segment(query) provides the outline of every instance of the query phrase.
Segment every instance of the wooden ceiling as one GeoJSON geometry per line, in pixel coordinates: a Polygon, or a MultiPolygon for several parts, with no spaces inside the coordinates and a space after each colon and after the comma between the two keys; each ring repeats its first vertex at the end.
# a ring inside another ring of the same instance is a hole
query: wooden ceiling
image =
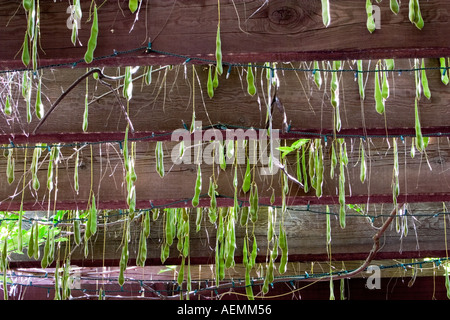
{"type": "MultiPolygon", "coordinates": [[[[392,210],[393,138],[399,141],[400,187],[399,203],[407,205],[409,216],[403,218],[409,231],[407,237],[397,232],[393,223],[383,236],[377,259],[408,259],[446,256],[444,203],[450,199],[448,102],[450,89],[441,81],[438,58],[450,56],[449,28],[450,2],[442,0],[422,1],[421,6],[425,27],[420,31],[408,21],[407,5],[403,4],[398,15],[390,13],[388,2],[381,2],[381,28],[371,34],[367,31],[365,7],[357,0],[331,1],[331,26],[323,27],[319,1],[221,1],[221,27],[223,58],[226,67],[212,100],[206,94],[208,62],[214,63],[215,40],[217,28],[217,1],[143,1],[138,16],[129,12],[126,1],[105,1],[99,10],[99,36],[94,61],[88,65],[82,61],[90,32],[89,1],[82,1],[83,17],[77,46],[70,42],[71,31],[66,27],[68,1],[41,2],[41,39],[38,62],[43,81],[44,104],[47,111],[67,89],[71,88],[35,133],[40,120],[34,115],[30,123],[26,121],[25,104],[17,88],[12,90],[18,108],[13,116],[0,115],[0,143],[22,146],[38,143],[64,144],[58,175],[58,196],[50,199],[44,187],[36,193],[28,186],[20,193],[23,180],[19,178],[9,186],[6,177],[6,160],[0,163],[0,210],[9,210],[46,211],[50,203],[57,209],[87,209],[91,185],[96,194],[99,209],[127,210],[121,147],[127,122],[122,111],[121,81],[107,81],[119,92],[119,98],[107,87],[91,78],[72,88],[72,84],[86,73],[87,68],[100,67],[107,76],[123,74],[125,66],[141,66],[134,77],[141,77],[146,66],[153,66],[153,81],[148,85],[140,78],[135,83],[128,114],[135,130],[129,137],[137,140],[136,187],[138,209],[162,208],[166,206],[190,206],[196,177],[196,164],[171,165],[172,131],[191,125],[194,100],[197,119],[204,126],[217,126],[224,134],[226,129],[265,128],[265,89],[263,68],[256,68],[257,94],[251,97],[246,91],[245,72],[247,63],[277,62],[280,84],[277,94],[284,108],[290,129],[280,134],[288,143],[299,138],[314,137],[325,139],[325,169],[324,194],[320,199],[291,182],[287,199],[288,215],[289,262],[329,261],[325,233],[325,205],[338,212],[337,179],[329,174],[330,145],[333,138],[334,110],[330,103],[329,84],[331,73],[322,73],[326,81],[320,90],[313,83],[312,61],[343,60],[345,72],[340,72],[342,128],[338,135],[345,138],[349,146],[346,203],[367,205],[367,213],[373,220],[349,214],[346,229],[341,229],[336,218],[332,222],[332,258],[337,261],[365,260],[373,246],[373,237],[392,210]],[[374,73],[366,72],[366,100],[361,100],[355,79],[356,59],[364,60],[364,70],[373,70],[377,59],[395,58],[396,70],[389,73],[390,91],[385,114],[381,115],[374,110],[374,73]],[[419,103],[422,131],[431,137],[426,153],[410,155],[412,139],[415,134],[415,74],[411,70],[415,58],[425,58],[432,98],[422,97],[419,103]],[[155,141],[164,141],[166,175],[162,179],[155,171],[155,141]],[[368,179],[364,184],[359,181],[360,143],[368,148],[368,179]],[[79,176],[80,192],[74,192],[74,147],[82,144],[79,176]],[[89,93],[89,128],[84,133],[82,127],[86,87],[89,93]]],[[[4,1],[0,4],[1,26],[0,64],[3,77],[11,77],[19,82],[24,67],[19,57],[27,22],[20,1],[4,1]]],[[[93,242],[89,257],[84,257],[83,249],[73,251],[72,263],[84,267],[117,266],[120,258],[121,232],[108,229],[103,238],[103,229],[93,242]]],[[[191,263],[200,265],[214,263],[214,252],[209,243],[215,239],[215,226],[205,220],[202,229],[191,238],[191,263]]],[[[221,171],[203,163],[202,172],[206,178],[215,173],[219,176],[219,206],[233,205],[232,169],[221,171]]],[[[269,205],[273,189],[276,196],[274,205],[281,205],[281,173],[274,176],[257,176],[261,203],[269,205]]],[[[160,265],[160,246],[162,235],[162,220],[153,221],[147,265],[160,265]]],[[[255,230],[260,240],[259,262],[265,262],[267,217],[263,209],[255,230]]],[[[31,151],[19,147],[15,152],[17,178],[23,173],[24,160],[31,164],[31,151]]],[[[41,265],[36,261],[17,255],[11,261],[11,267],[31,267],[41,265]]],[[[242,240],[247,230],[240,228],[237,237],[237,263],[242,261],[242,240]]],[[[273,127],[282,130],[282,115],[275,110],[273,127]]],[[[180,263],[175,249],[166,264],[180,263]]],[[[45,163],[38,172],[41,181],[45,181],[47,172],[45,163]]],[[[295,172],[295,156],[288,158],[289,172],[295,172]]],[[[137,244],[139,227],[137,221],[132,243],[137,244]]],[[[209,198],[202,197],[199,206],[209,206],[209,198]]],[[[136,252],[134,246],[130,254],[130,264],[134,263],[136,252]]],[[[248,196],[242,193],[238,196],[245,206],[248,196]]],[[[245,168],[243,164],[239,170],[241,183],[245,168]]],[[[207,193],[207,184],[203,183],[202,195],[207,193]]]]}

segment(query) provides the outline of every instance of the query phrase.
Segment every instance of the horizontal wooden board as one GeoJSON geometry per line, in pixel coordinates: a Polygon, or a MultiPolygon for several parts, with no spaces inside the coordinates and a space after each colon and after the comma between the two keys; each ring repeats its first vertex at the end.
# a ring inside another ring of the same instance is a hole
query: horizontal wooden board
{"type": "MultiPolygon", "coordinates": [[[[366,27],[367,16],[364,3],[358,0],[330,1],[331,23],[327,28],[323,25],[320,1],[276,1],[264,2],[247,0],[243,1],[220,1],[220,22],[223,57],[224,62],[238,63],[245,62],[320,60],[370,58],[389,58],[434,57],[447,56],[449,52],[446,34],[450,5],[444,0],[427,1],[420,4],[425,26],[421,31],[408,20],[408,4],[402,4],[398,15],[390,11],[388,2],[379,4],[378,29],[371,35],[366,27]]],[[[93,65],[116,65],[181,64],[187,57],[214,60],[218,14],[217,1],[160,1],[144,2],[137,15],[130,12],[126,2],[106,1],[99,8],[99,35],[94,56],[99,59],[93,65]],[[150,41],[154,51],[146,55],[145,49],[150,41]]],[[[59,2],[41,3],[39,65],[57,65],[86,67],[83,62],[91,27],[90,2],[82,3],[82,16],[80,20],[79,41],[75,46],[71,42],[70,16],[67,11],[69,3],[59,2]]],[[[3,1],[0,10],[3,23],[0,29],[0,36],[5,43],[0,50],[0,60],[4,68],[21,68],[20,55],[27,20],[20,1],[3,1]]]]}

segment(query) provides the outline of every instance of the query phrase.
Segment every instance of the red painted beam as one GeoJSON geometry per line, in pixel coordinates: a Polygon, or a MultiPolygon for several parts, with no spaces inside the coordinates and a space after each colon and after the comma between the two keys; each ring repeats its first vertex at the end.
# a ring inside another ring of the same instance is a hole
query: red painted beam
{"type": "MultiPolygon", "coordinates": [[[[158,208],[192,207],[191,199],[166,199],[150,200],[138,200],[136,203],[136,210],[142,210],[158,208]]],[[[338,196],[324,196],[320,198],[310,195],[305,196],[288,197],[286,202],[288,206],[320,205],[339,205],[338,196]]],[[[450,191],[449,193],[421,194],[417,194],[399,195],[397,199],[398,203],[414,203],[437,202],[445,202],[450,200],[450,191]]],[[[346,203],[351,204],[365,204],[369,202],[373,204],[382,203],[392,203],[392,194],[380,195],[376,195],[346,196],[346,203]]],[[[128,210],[127,202],[118,200],[116,201],[98,201],[96,207],[100,210],[128,210]]],[[[87,201],[72,202],[66,201],[61,201],[56,204],[56,210],[86,210],[88,205],[87,201]]],[[[46,211],[48,208],[48,202],[25,202],[23,205],[23,210],[28,211],[46,211]]],[[[19,211],[21,204],[19,201],[3,201],[0,205],[0,210],[5,211],[19,211]]],[[[217,207],[233,207],[234,201],[232,197],[217,197],[217,207]]],[[[261,206],[281,206],[281,199],[279,196],[271,205],[269,197],[262,197],[259,202],[261,206]]],[[[210,203],[209,197],[199,199],[199,207],[209,207],[210,203]]],[[[241,206],[249,206],[248,199],[242,198],[238,200],[241,206]]]]}
{"type": "MultiPolygon", "coordinates": [[[[19,134],[10,135],[6,134],[0,134],[0,144],[10,144],[21,145],[41,143],[83,144],[88,143],[118,143],[124,140],[124,132],[101,132],[83,133],[55,133],[19,134]]],[[[288,132],[279,131],[279,139],[293,140],[303,138],[327,138],[331,139],[335,136],[339,138],[357,138],[361,137],[374,138],[399,137],[415,137],[416,133],[414,128],[394,128],[390,129],[380,128],[370,128],[363,130],[362,128],[344,129],[335,134],[332,130],[325,129],[318,131],[308,130],[304,130],[297,128],[289,128],[288,132]]],[[[172,131],[139,131],[141,132],[129,133],[129,140],[148,141],[172,141],[172,131]]],[[[446,137],[450,136],[450,127],[422,127],[422,133],[424,136],[437,137],[446,137]]],[[[223,127],[219,124],[213,127],[221,132],[223,137],[226,137],[226,132],[223,127]]],[[[239,127],[228,126],[228,129],[234,129],[239,127]]],[[[196,137],[193,133],[190,138],[195,139],[196,137]]],[[[198,136],[204,137],[203,133],[198,136]]],[[[260,128],[253,128],[256,130],[262,129],[260,128]]]]}

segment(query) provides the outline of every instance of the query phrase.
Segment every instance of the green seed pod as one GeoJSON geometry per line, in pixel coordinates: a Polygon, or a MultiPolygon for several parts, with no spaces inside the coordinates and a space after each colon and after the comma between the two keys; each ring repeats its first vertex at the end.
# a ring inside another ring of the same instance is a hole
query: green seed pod
{"type": "Polygon", "coordinates": [[[328,246],[331,242],[331,223],[330,210],[328,204],[326,207],[326,240],[328,246]]]}
{"type": "Polygon", "coordinates": [[[246,207],[242,207],[240,219],[240,225],[243,226],[247,225],[248,220],[249,208],[248,206],[244,206],[246,207]]]}
{"type": "Polygon", "coordinates": [[[308,184],[308,180],[307,178],[308,176],[306,162],[306,145],[302,145],[302,171],[304,179],[303,182],[304,188],[304,192],[307,193],[309,189],[308,184]]]}
{"type": "Polygon", "coordinates": [[[22,2],[23,8],[27,11],[31,10],[33,6],[32,3],[35,1],[33,0],[23,0],[22,2]]]}
{"type": "Polygon", "coordinates": [[[250,218],[253,223],[257,222],[258,217],[259,203],[258,192],[258,188],[256,183],[252,181],[250,192],[250,218]]]}
{"type": "Polygon", "coordinates": [[[199,197],[201,192],[202,184],[201,168],[200,163],[197,168],[197,176],[195,186],[195,191],[194,196],[192,200],[192,203],[193,207],[197,207],[199,203],[199,197]]]}
{"type": "Polygon", "coordinates": [[[216,64],[217,72],[220,76],[223,72],[222,57],[221,40],[220,29],[220,25],[219,23],[217,27],[216,42],[216,50],[215,54],[216,58],[216,64]]]}
{"type": "Polygon", "coordinates": [[[138,0],[129,0],[128,5],[131,12],[131,13],[135,13],[135,12],[138,8],[139,5],[138,0]]]}
{"type": "Polygon", "coordinates": [[[7,170],[6,172],[7,176],[8,184],[12,184],[14,182],[15,178],[14,169],[15,171],[15,161],[13,155],[13,149],[9,149],[9,151],[7,161],[7,170]]]}
{"type": "Polygon", "coordinates": [[[254,74],[253,71],[252,66],[250,63],[247,68],[247,78],[246,76],[247,82],[247,91],[249,95],[253,96],[256,94],[256,90],[254,74]]]}
{"type": "Polygon", "coordinates": [[[390,0],[390,8],[393,13],[397,15],[399,12],[399,5],[398,0],[390,0]]]}
{"type": "Polygon", "coordinates": [[[145,238],[148,238],[150,234],[150,215],[148,211],[147,211],[144,216],[144,234],[145,238]]]}
{"type": "Polygon", "coordinates": [[[363,143],[361,138],[360,149],[360,180],[363,184],[365,182],[367,169],[365,155],[365,151],[363,143]]]}
{"type": "Polygon", "coordinates": [[[45,242],[43,255],[41,261],[41,266],[43,269],[47,268],[48,264],[48,258],[50,247],[50,229],[48,229],[47,233],[47,237],[45,242]]]}
{"type": "Polygon", "coordinates": [[[145,81],[146,85],[150,85],[152,81],[152,78],[153,66],[148,66],[147,68],[146,66],[145,81]]]}
{"type": "Polygon", "coordinates": [[[387,100],[389,96],[389,83],[387,78],[387,74],[385,71],[383,75],[382,93],[382,98],[385,100],[387,100]]]}
{"type": "Polygon", "coordinates": [[[156,158],[156,170],[162,179],[163,176],[164,178],[165,173],[164,166],[164,157],[163,146],[162,141],[157,141],[156,146],[155,154],[156,158]]]}
{"type": "Polygon", "coordinates": [[[370,33],[372,33],[376,30],[376,26],[375,21],[373,15],[373,7],[371,1],[372,0],[366,0],[366,5],[367,21],[366,26],[370,33]]]}
{"type": "Polygon", "coordinates": [[[252,267],[256,264],[257,250],[258,250],[257,247],[256,237],[254,236],[253,235],[252,250],[250,254],[249,266],[252,267]]]}
{"type": "Polygon", "coordinates": [[[431,92],[429,87],[428,80],[425,68],[425,61],[426,60],[422,59],[422,63],[421,68],[422,68],[421,75],[421,81],[423,89],[424,95],[428,100],[431,98],[431,92]]]}
{"type": "Polygon", "coordinates": [[[77,150],[76,153],[76,155],[74,167],[74,189],[78,195],[79,189],[78,171],[79,163],[79,150],[77,150]]]}
{"type": "Polygon", "coordinates": [[[313,70],[314,81],[318,89],[320,90],[322,84],[322,80],[321,73],[319,69],[319,63],[318,61],[314,61],[314,72],[313,70]]]}
{"type": "Polygon", "coordinates": [[[242,186],[242,190],[245,194],[246,193],[250,190],[251,180],[251,168],[249,159],[247,159],[247,164],[246,171],[244,175],[244,178],[242,186]]]}
{"type": "Polygon", "coordinates": [[[78,211],[77,209],[73,223],[74,233],[74,240],[77,245],[80,245],[81,241],[81,237],[80,226],[81,222],[79,219],[78,211]]]}
{"type": "Polygon", "coordinates": [[[25,34],[22,51],[22,61],[25,66],[28,66],[30,62],[30,55],[28,41],[29,43],[28,37],[28,33],[26,30],[25,34]]]}
{"type": "Polygon", "coordinates": [[[448,85],[449,81],[448,70],[446,64],[446,58],[440,58],[441,80],[445,85],[448,85]]]}
{"type": "Polygon", "coordinates": [[[93,55],[97,45],[98,29],[98,20],[97,5],[95,5],[94,8],[93,19],[90,36],[87,47],[87,50],[85,54],[84,59],[87,64],[91,63],[93,60],[93,55]]]}
{"type": "Polygon", "coordinates": [[[215,70],[213,82],[213,88],[214,90],[217,89],[217,88],[219,84],[218,73],[217,68],[215,68],[215,70]]]}
{"type": "Polygon", "coordinates": [[[90,214],[90,229],[93,236],[96,233],[97,229],[97,212],[95,200],[95,196],[93,193],[92,197],[92,201],[89,216],[90,214]]]}
{"type": "Polygon", "coordinates": [[[39,77],[38,86],[36,96],[35,106],[36,116],[39,118],[37,119],[42,119],[44,115],[44,106],[42,100],[41,91],[42,79],[43,78],[39,77]]]}
{"type": "Polygon", "coordinates": [[[9,116],[12,114],[12,105],[10,101],[11,97],[10,99],[9,93],[6,97],[5,105],[4,110],[5,114],[9,116]]]}
{"type": "Polygon", "coordinates": [[[415,144],[416,148],[419,152],[423,152],[425,148],[424,145],[424,141],[423,136],[421,130],[421,126],[419,116],[418,106],[418,102],[416,98],[415,100],[415,130],[416,134],[415,139],[415,144]]]}
{"type": "Polygon", "coordinates": [[[196,213],[197,213],[196,218],[196,232],[199,232],[201,228],[202,216],[203,212],[203,208],[197,208],[196,213]]]}
{"type": "Polygon", "coordinates": [[[28,243],[28,247],[27,254],[29,258],[33,257],[34,255],[34,249],[35,251],[34,244],[34,235],[35,231],[34,230],[36,227],[36,223],[33,222],[30,230],[30,234],[28,243]]]}
{"type": "Polygon", "coordinates": [[[383,114],[385,110],[384,100],[382,95],[382,91],[380,87],[380,75],[378,71],[379,70],[378,63],[375,68],[375,86],[374,95],[376,106],[376,110],[379,114],[383,114]]]}
{"type": "Polygon", "coordinates": [[[34,258],[35,260],[39,260],[40,255],[39,244],[39,225],[37,221],[34,230],[34,234],[33,238],[34,244],[34,258]]]}
{"type": "Polygon", "coordinates": [[[328,27],[330,23],[331,19],[330,14],[330,9],[329,0],[321,0],[322,8],[322,20],[325,27],[328,27]]]}
{"type": "Polygon", "coordinates": [[[244,237],[243,246],[243,264],[246,268],[248,265],[248,257],[247,240],[249,239],[245,238],[244,237]]]}
{"type": "Polygon", "coordinates": [[[212,75],[212,69],[211,64],[208,69],[207,89],[207,91],[209,98],[213,98],[214,94],[214,89],[212,75]]]}

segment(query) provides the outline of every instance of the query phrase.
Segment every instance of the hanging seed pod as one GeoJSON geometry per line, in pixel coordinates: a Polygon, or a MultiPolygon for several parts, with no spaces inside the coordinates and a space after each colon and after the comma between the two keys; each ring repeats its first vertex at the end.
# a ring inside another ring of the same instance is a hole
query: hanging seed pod
{"type": "Polygon", "coordinates": [[[76,152],[74,168],[74,189],[78,195],[79,189],[78,170],[79,164],[79,151],[77,148],[76,152]]]}
{"type": "Polygon", "coordinates": [[[331,159],[330,172],[330,176],[333,180],[334,176],[334,171],[337,165],[337,157],[335,149],[335,145],[334,141],[331,145],[331,159]]]}
{"type": "MultiPolygon", "coordinates": [[[[88,92],[86,88],[85,100],[84,101],[85,106],[83,115],[83,119],[82,128],[83,132],[87,132],[88,126],[88,121],[89,109],[88,96],[88,92]]],[[[86,86],[87,88],[87,85],[86,86]]]]}
{"type": "Polygon", "coordinates": [[[448,85],[449,81],[448,70],[446,64],[446,58],[440,58],[440,66],[441,76],[441,80],[443,84],[448,85]]]}
{"type": "Polygon", "coordinates": [[[250,208],[247,206],[243,207],[242,207],[240,219],[240,225],[243,226],[247,225],[249,212],[250,208]]]}
{"type": "Polygon", "coordinates": [[[208,72],[207,87],[207,91],[209,98],[213,98],[214,94],[214,88],[212,76],[212,69],[211,65],[209,65],[208,72]]]}
{"type": "Polygon", "coordinates": [[[138,8],[139,5],[138,0],[129,0],[128,2],[128,6],[131,12],[131,13],[135,13],[135,12],[138,8]]]}
{"type": "Polygon", "coordinates": [[[34,229],[36,228],[36,223],[34,222],[32,222],[28,244],[27,254],[29,258],[33,257],[34,256],[34,252],[35,248],[34,247],[34,237],[35,233],[34,229]]]}
{"type": "Polygon", "coordinates": [[[309,151],[308,156],[308,172],[311,184],[311,187],[315,189],[316,187],[316,182],[315,161],[315,154],[316,150],[314,146],[314,143],[310,143],[309,151]]]}
{"type": "Polygon", "coordinates": [[[195,185],[194,196],[192,200],[192,203],[193,207],[197,207],[199,203],[199,197],[201,192],[202,184],[201,168],[200,163],[197,167],[197,176],[195,185]]]}
{"type": "Polygon", "coordinates": [[[329,0],[321,0],[322,8],[322,20],[325,27],[328,27],[330,23],[331,19],[330,14],[330,7],[329,0]]]}
{"type": "Polygon", "coordinates": [[[56,263],[55,274],[54,272],[55,284],[55,289],[54,300],[61,300],[61,291],[60,284],[61,284],[59,272],[60,267],[59,266],[59,259],[56,263]]]}
{"type": "Polygon", "coordinates": [[[339,205],[340,203],[339,218],[340,226],[344,229],[346,224],[345,221],[346,217],[345,204],[345,175],[344,168],[346,161],[345,162],[346,155],[345,148],[344,150],[344,145],[345,143],[343,139],[340,139],[339,144],[340,142],[340,157],[339,162],[340,162],[339,185],[338,191],[339,193],[339,205]]]}
{"type": "Polygon", "coordinates": [[[12,184],[14,182],[15,178],[15,171],[14,173],[15,167],[15,161],[13,155],[13,149],[11,148],[9,149],[8,149],[7,168],[6,172],[8,184],[12,184]]]}
{"type": "Polygon", "coordinates": [[[362,140],[361,138],[360,145],[360,180],[363,184],[365,182],[367,169],[365,156],[365,152],[364,145],[362,140]]]}
{"type": "Polygon", "coordinates": [[[29,45],[28,46],[29,41],[28,37],[28,33],[26,30],[25,35],[22,50],[22,61],[25,66],[28,66],[30,62],[31,58],[30,56],[29,45]]]}
{"type": "Polygon", "coordinates": [[[320,139],[316,139],[316,145],[317,153],[315,162],[316,182],[316,197],[320,198],[322,196],[323,178],[324,169],[323,162],[323,148],[320,139]]]}
{"type": "Polygon", "coordinates": [[[41,144],[37,144],[36,147],[33,152],[32,162],[30,170],[31,170],[32,178],[32,186],[35,191],[37,191],[40,187],[40,183],[37,175],[38,169],[38,164],[40,156],[42,152],[42,149],[40,148],[41,144]]]}
{"type": "Polygon", "coordinates": [[[42,77],[39,77],[38,81],[38,85],[36,95],[35,107],[36,115],[39,118],[37,119],[42,119],[44,115],[45,111],[44,110],[44,106],[42,100],[41,88],[42,86],[42,77]]]}
{"type": "Polygon", "coordinates": [[[250,218],[253,223],[257,222],[258,217],[259,203],[258,192],[258,188],[256,183],[252,181],[250,192],[250,199],[249,197],[250,205],[250,218]]]}
{"type": "Polygon", "coordinates": [[[280,274],[284,274],[287,270],[288,254],[288,245],[286,233],[284,226],[283,227],[280,223],[279,242],[279,246],[281,250],[282,254],[281,255],[279,267],[279,272],[280,274]]]}
{"type": "Polygon", "coordinates": [[[448,299],[450,299],[450,272],[448,266],[446,266],[445,271],[445,275],[444,273],[445,279],[445,284],[447,296],[448,299]]]}
{"type": "Polygon", "coordinates": [[[81,237],[80,226],[81,222],[79,216],[78,209],[75,214],[75,217],[73,222],[74,234],[74,240],[77,245],[80,245],[81,241],[81,237]]]}
{"type": "MultiPolygon", "coordinates": [[[[7,265],[7,261],[8,239],[9,238],[5,237],[2,250],[1,253],[0,270],[1,271],[5,274],[6,274],[7,265]]],[[[6,283],[5,281],[4,283],[6,283]]]]}
{"type": "Polygon", "coordinates": [[[149,237],[150,233],[150,226],[151,228],[150,222],[151,224],[150,218],[150,214],[147,210],[144,215],[144,237],[147,238],[149,237]]]}
{"type": "Polygon", "coordinates": [[[331,103],[334,108],[337,108],[339,105],[339,86],[338,71],[340,68],[340,61],[333,61],[332,68],[332,76],[330,85],[331,97],[331,103]]]}
{"type": "Polygon", "coordinates": [[[217,210],[216,191],[217,186],[215,183],[212,177],[210,177],[210,183],[209,185],[208,194],[210,198],[210,205],[208,213],[209,218],[211,223],[215,223],[215,222],[217,218],[217,210]]]}
{"type": "Polygon", "coordinates": [[[224,144],[223,142],[219,142],[218,144],[219,148],[219,164],[221,169],[224,170],[226,169],[226,165],[225,150],[224,144]]]}
{"type": "Polygon", "coordinates": [[[95,196],[93,193],[92,197],[91,206],[89,214],[90,218],[90,230],[93,236],[96,233],[97,229],[97,212],[96,205],[95,196]]]}
{"type": "Polygon", "coordinates": [[[162,179],[163,176],[164,178],[165,173],[164,166],[164,159],[163,146],[162,141],[157,141],[156,144],[155,157],[156,155],[156,170],[162,179]]]}
{"type": "Polygon", "coordinates": [[[45,242],[43,254],[41,261],[41,266],[43,269],[47,268],[48,264],[48,258],[50,247],[50,229],[48,229],[47,233],[47,237],[45,242]]]}
{"type": "Polygon", "coordinates": [[[421,129],[420,118],[419,120],[418,102],[416,98],[415,101],[415,130],[416,134],[415,139],[415,144],[416,148],[419,152],[423,152],[425,148],[424,143],[424,139],[422,135],[421,129]]]}
{"type": "Polygon", "coordinates": [[[385,71],[383,74],[382,92],[382,98],[385,100],[387,100],[389,96],[389,85],[387,72],[385,71]]]}
{"type": "Polygon", "coordinates": [[[146,85],[150,85],[152,82],[152,78],[153,66],[148,66],[147,68],[146,66],[145,80],[146,85]]]}
{"type": "Polygon", "coordinates": [[[385,106],[381,88],[380,87],[380,79],[379,68],[378,63],[375,68],[375,85],[374,96],[375,100],[376,110],[379,114],[383,114],[385,110],[385,106]]]}
{"type": "Polygon", "coordinates": [[[246,171],[244,175],[244,178],[242,186],[242,190],[245,194],[246,193],[250,190],[251,180],[251,168],[249,159],[247,157],[247,162],[246,171]]]}
{"type": "Polygon", "coordinates": [[[39,244],[39,230],[40,228],[38,223],[36,220],[36,225],[34,229],[34,234],[33,238],[34,244],[33,243],[34,251],[33,249],[34,256],[33,256],[35,260],[39,260],[40,255],[39,244]]]}
{"type": "Polygon", "coordinates": [[[218,74],[220,75],[223,73],[222,56],[221,40],[220,27],[220,20],[219,23],[217,27],[216,42],[216,50],[215,54],[216,60],[216,69],[218,74]]]}
{"type": "Polygon", "coordinates": [[[202,217],[203,213],[203,208],[197,208],[196,211],[197,215],[196,216],[196,232],[199,232],[201,228],[202,217]]]}
{"type": "Polygon", "coordinates": [[[376,30],[376,26],[375,21],[373,15],[373,8],[371,0],[366,0],[366,5],[367,21],[366,26],[370,33],[372,33],[376,30]]]}
{"type": "Polygon", "coordinates": [[[274,236],[274,225],[273,227],[274,221],[274,208],[272,207],[268,207],[268,218],[267,237],[267,241],[270,242],[271,242],[274,236]]]}
{"type": "Polygon", "coordinates": [[[331,242],[331,223],[330,210],[328,204],[326,207],[326,242],[328,246],[331,242]]]}
{"type": "Polygon", "coordinates": [[[422,63],[421,68],[422,69],[421,74],[421,81],[424,94],[425,97],[429,100],[431,97],[431,92],[429,86],[428,80],[426,72],[425,61],[426,60],[422,59],[422,63]]]}
{"type": "Polygon", "coordinates": [[[247,68],[247,78],[246,76],[247,82],[247,91],[249,95],[253,96],[256,94],[256,90],[254,74],[253,71],[252,66],[250,63],[247,68]]]}
{"type": "Polygon", "coordinates": [[[5,114],[9,116],[12,114],[12,105],[10,101],[11,97],[10,99],[9,93],[6,97],[6,99],[4,109],[5,114]]]}
{"type": "Polygon", "coordinates": [[[398,0],[390,0],[390,8],[393,13],[397,15],[399,12],[399,5],[398,0]]]}
{"type": "Polygon", "coordinates": [[[364,81],[363,64],[362,60],[358,60],[357,63],[357,77],[359,89],[360,99],[363,100],[365,99],[365,92],[364,81]]]}
{"type": "Polygon", "coordinates": [[[87,50],[85,54],[84,59],[87,64],[91,63],[93,60],[93,55],[97,45],[98,29],[98,20],[97,5],[95,5],[94,8],[93,17],[93,21],[92,23],[90,36],[87,47],[87,50]]]}
{"type": "Polygon", "coordinates": [[[313,74],[314,78],[314,82],[319,90],[320,90],[322,83],[322,78],[321,73],[319,67],[319,63],[318,61],[314,61],[313,74]]]}

